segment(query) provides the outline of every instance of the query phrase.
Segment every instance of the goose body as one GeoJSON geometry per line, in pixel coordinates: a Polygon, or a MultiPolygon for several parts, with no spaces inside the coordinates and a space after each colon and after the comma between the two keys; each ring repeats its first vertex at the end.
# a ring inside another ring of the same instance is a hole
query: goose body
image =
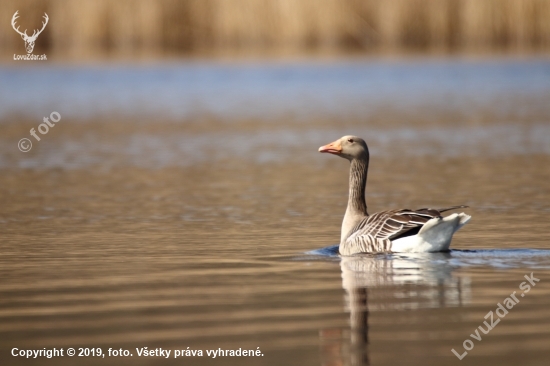
{"type": "Polygon", "coordinates": [[[442,212],[468,207],[466,206],[456,206],[440,209],[424,208],[415,210],[405,209],[383,211],[368,215],[365,194],[369,161],[369,150],[363,139],[355,136],[345,136],[318,149],[320,152],[333,154],[345,158],[350,161],[350,175],[348,205],[343,219],[339,249],[340,255],[351,255],[359,253],[398,252],[434,252],[447,251],[450,246],[453,234],[465,224],[472,217],[464,213],[456,213],[443,217],[442,212]]]}

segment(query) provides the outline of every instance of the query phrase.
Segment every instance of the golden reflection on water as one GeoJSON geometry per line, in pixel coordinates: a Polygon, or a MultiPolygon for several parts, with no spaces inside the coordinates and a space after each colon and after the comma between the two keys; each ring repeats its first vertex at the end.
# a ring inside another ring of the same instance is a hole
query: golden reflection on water
{"type": "MultiPolygon", "coordinates": [[[[336,244],[347,199],[348,164],[343,160],[319,155],[315,149],[326,141],[352,131],[363,135],[372,147],[367,195],[369,210],[469,204],[473,220],[455,235],[452,249],[550,249],[546,216],[550,209],[550,161],[544,123],[509,124],[473,123],[466,127],[443,121],[438,127],[420,124],[414,128],[397,123],[372,125],[356,120],[317,126],[312,120],[296,126],[291,122],[268,125],[250,121],[235,125],[215,123],[202,128],[160,121],[149,123],[84,122],[68,124],[50,133],[25,156],[16,149],[16,144],[2,145],[0,184],[0,279],[0,349],[58,347],[162,347],[166,349],[262,348],[264,359],[224,358],[221,362],[202,357],[191,360],[195,364],[344,365],[449,364],[455,357],[450,350],[458,347],[481,322],[485,314],[516,288],[524,275],[534,270],[542,282],[467,357],[469,364],[483,365],[488,357],[502,365],[534,364],[547,357],[550,287],[549,257],[542,252],[489,252],[416,256],[333,258],[305,255],[306,251],[336,244]]],[[[15,141],[29,131],[25,124],[2,124],[2,138],[15,141]]],[[[149,364],[149,359],[102,359],[101,365],[149,364]]],[[[41,364],[1,354],[0,359],[11,365],[41,364]]],[[[73,359],[55,359],[59,365],[75,364],[73,359]]],[[[161,364],[179,364],[190,360],[168,359],[161,364]]]]}
{"type": "MultiPolygon", "coordinates": [[[[458,348],[488,312],[518,285],[527,268],[500,270],[491,268],[489,260],[476,267],[457,267],[434,260],[355,258],[342,260],[339,266],[329,259],[292,260],[303,252],[336,243],[346,201],[347,164],[335,158],[319,164],[309,161],[261,164],[235,161],[170,168],[6,170],[0,177],[2,212],[0,327],[1,348],[90,346],[135,348],[139,346],[175,348],[261,347],[265,364],[390,364],[407,354],[409,364],[436,364],[454,358],[449,349],[458,348]]],[[[545,221],[539,215],[548,209],[548,156],[447,158],[432,160],[421,157],[391,159],[373,155],[368,190],[369,209],[469,204],[473,220],[456,234],[452,248],[548,248],[545,221]]],[[[547,270],[540,269],[541,285],[467,357],[472,364],[482,364],[483,356],[489,354],[507,365],[502,347],[509,347],[535,362],[547,352],[540,339],[549,340],[546,332],[550,281],[547,270]],[[523,329],[518,337],[509,333],[518,327],[523,329]]],[[[101,364],[145,364],[145,358],[128,360],[106,359],[101,364]]],[[[256,359],[223,359],[223,364],[258,364],[256,359]]],[[[9,358],[10,364],[28,364],[25,360],[9,358]]],[[[70,359],[58,359],[56,364],[72,364],[70,359]]],[[[175,365],[180,359],[161,362],[175,365]]],[[[197,365],[208,360],[195,359],[197,365]]]]}
{"type": "Polygon", "coordinates": [[[471,296],[470,282],[468,277],[464,278],[452,276],[453,269],[446,261],[452,257],[450,253],[414,254],[407,255],[396,255],[392,256],[380,255],[364,255],[342,258],[340,264],[342,275],[342,286],[345,291],[346,312],[350,315],[349,330],[333,329],[323,329],[320,333],[323,365],[370,365],[369,352],[369,292],[382,290],[391,294],[383,303],[370,304],[370,311],[407,310],[423,308],[462,307],[469,305],[471,296]]]}
{"type": "Polygon", "coordinates": [[[550,250],[547,215],[550,211],[550,146],[548,68],[546,60],[444,60],[393,62],[360,59],[350,62],[227,65],[222,63],[98,67],[4,68],[0,72],[10,87],[0,105],[0,365],[41,365],[46,362],[9,356],[10,348],[79,347],[193,349],[261,348],[264,358],[171,359],[139,358],[56,358],[55,365],[182,365],[445,365],[457,362],[450,349],[458,349],[498,302],[517,289],[525,274],[532,272],[542,281],[462,360],[470,365],[547,364],[550,335],[550,250]],[[318,155],[317,146],[349,133],[364,136],[372,153],[366,199],[370,210],[468,205],[473,219],[455,235],[452,247],[463,251],[430,255],[363,256],[343,259],[304,253],[337,243],[347,197],[348,164],[342,159],[318,155]],[[32,116],[59,109],[63,119],[26,154],[19,151],[16,143],[41,121],[32,116]]]}

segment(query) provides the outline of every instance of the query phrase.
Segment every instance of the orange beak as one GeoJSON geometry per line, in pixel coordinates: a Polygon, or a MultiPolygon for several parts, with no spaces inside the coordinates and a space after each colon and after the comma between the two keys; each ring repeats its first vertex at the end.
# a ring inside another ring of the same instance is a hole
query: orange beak
{"type": "Polygon", "coordinates": [[[335,154],[337,155],[341,153],[342,149],[341,145],[339,140],[338,140],[323,146],[321,147],[320,147],[318,151],[322,153],[328,153],[335,154]]]}

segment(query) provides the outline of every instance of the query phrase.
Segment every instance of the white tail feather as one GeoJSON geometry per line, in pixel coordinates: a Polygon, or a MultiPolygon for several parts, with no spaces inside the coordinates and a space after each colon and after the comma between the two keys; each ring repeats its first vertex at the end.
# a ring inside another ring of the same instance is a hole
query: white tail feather
{"type": "Polygon", "coordinates": [[[455,213],[443,218],[435,218],[428,221],[420,230],[417,235],[402,238],[392,241],[391,251],[395,252],[436,252],[449,250],[453,234],[463,226],[470,220],[471,216],[464,213],[455,213]]]}

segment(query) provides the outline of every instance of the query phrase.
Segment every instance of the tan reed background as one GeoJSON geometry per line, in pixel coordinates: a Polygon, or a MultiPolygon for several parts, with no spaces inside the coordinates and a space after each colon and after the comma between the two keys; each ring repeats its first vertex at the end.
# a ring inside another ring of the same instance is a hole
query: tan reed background
{"type": "Polygon", "coordinates": [[[136,53],[172,52],[179,53],[283,50],[303,52],[320,50],[337,51],[428,51],[432,50],[451,51],[545,51],[550,49],[550,0],[179,0],[2,0],[0,11],[0,51],[11,53],[17,48],[24,54],[21,38],[11,28],[10,19],[17,9],[22,16],[17,20],[22,29],[40,28],[43,13],[48,12],[50,22],[37,43],[37,51],[57,52],[78,54],[127,52],[136,53]]]}

